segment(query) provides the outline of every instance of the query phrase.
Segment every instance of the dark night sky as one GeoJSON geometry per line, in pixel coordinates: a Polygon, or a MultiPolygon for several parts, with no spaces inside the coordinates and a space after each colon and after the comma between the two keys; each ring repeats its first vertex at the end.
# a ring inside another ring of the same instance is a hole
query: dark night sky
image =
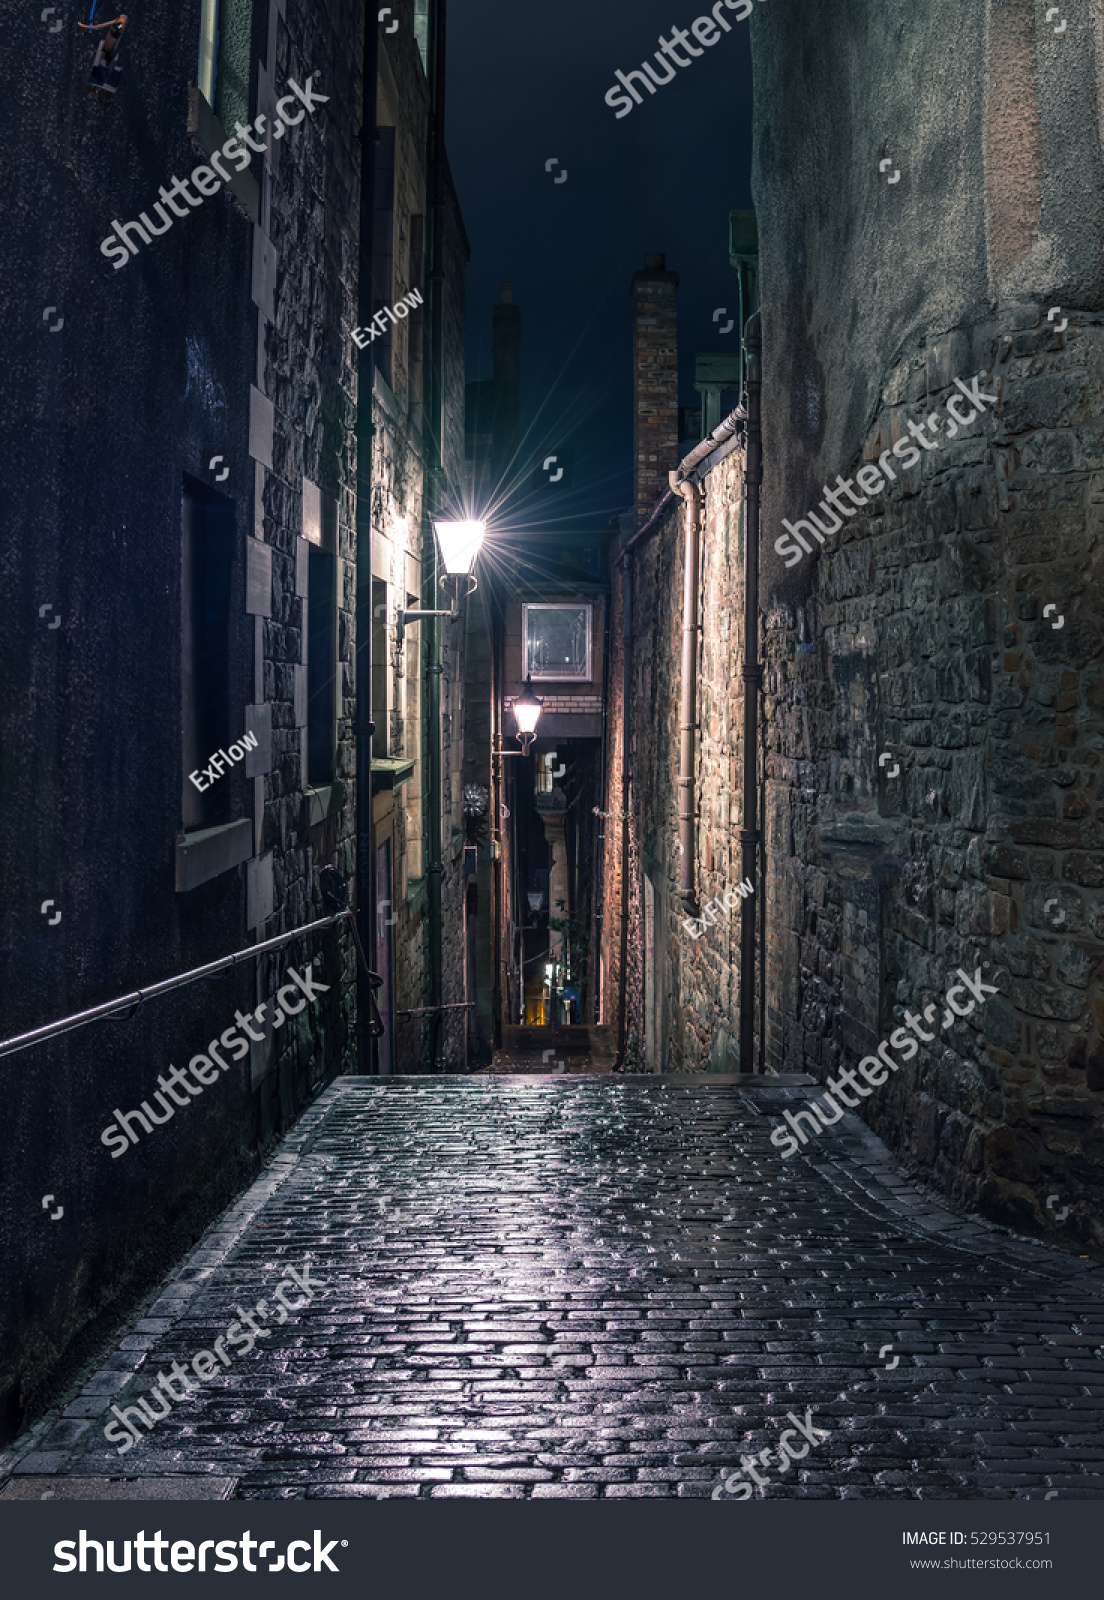
{"type": "Polygon", "coordinates": [[[564,1],[546,6],[518,0],[454,0],[449,9],[447,148],[473,253],[468,272],[468,379],[491,375],[491,313],[503,278],[511,278],[522,316],[522,425],[533,429],[520,457],[527,477],[535,450],[546,442],[575,447],[574,488],[569,496],[541,497],[560,526],[596,527],[631,502],[631,277],[649,250],[666,252],[668,268],[679,273],[680,404],[698,404],[692,385],[695,353],[738,350],[737,331],[721,338],[711,317],[717,306],[738,316],[737,276],[728,263],[728,212],[750,207],[751,74],[748,24],[727,13],[733,29],[620,121],[603,100],[618,68],[626,72],[657,51],[659,38],[709,12],[704,0],[564,1]],[[544,162],[553,156],[560,165],[548,174],[544,162]],[[553,179],[566,167],[569,178],[557,185],[553,179]]]}

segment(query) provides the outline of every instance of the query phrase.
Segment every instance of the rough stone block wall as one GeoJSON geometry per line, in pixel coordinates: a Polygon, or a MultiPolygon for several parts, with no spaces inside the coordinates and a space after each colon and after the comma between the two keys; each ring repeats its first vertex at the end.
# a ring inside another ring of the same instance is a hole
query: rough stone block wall
{"type": "Polygon", "coordinates": [[[864,1113],[883,1137],[955,1201],[1080,1251],[1101,1249],[1100,848],[1100,309],[1104,301],[1104,149],[1082,131],[1104,88],[1104,21],[1099,6],[1080,33],[1089,48],[1068,53],[1043,12],[1021,0],[984,0],[959,8],[885,0],[876,32],[861,0],[794,0],[784,12],[761,5],[749,23],[756,80],[755,193],[761,254],[763,374],[768,893],[768,1060],[826,1077],[945,993],[949,973],[979,966],[1000,992],[901,1066],[864,1113]],[[941,428],[937,447],[790,571],[774,552],[783,519],[803,518],[829,485],[923,420],[983,368],[998,401],[953,437],[941,428]],[[884,158],[901,174],[891,185],[875,176],[884,158]],[[1047,1195],[1072,1209],[1059,1229],[1047,1195]]]}
{"type": "Polygon", "coordinates": [[[907,1064],[866,1106],[870,1124],[954,1199],[1017,1227],[1054,1234],[1045,1199],[1056,1190],[1071,1209],[1063,1241],[1099,1247],[1104,1074],[1102,960],[1104,953],[1104,574],[1101,559],[1104,496],[1103,341],[1098,319],[1072,319],[1065,335],[1029,312],[951,334],[890,372],[864,454],[869,461],[957,392],[950,377],[990,370],[981,388],[999,398],[984,417],[941,443],[833,538],[819,557],[811,594],[802,608],[774,607],[768,629],[769,873],[783,883],[786,919],[771,930],[772,1059],[823,1078],[944,994],[949,973],[979,968],[1000,993],[907,1064]]]}
{"type": "MultiPolygon", "coordinates": [[[[627,1067],[642,1071],[646,1057],[644,875],[650,876],[655,892],[655,975],[660,1013],[655,1066],[663,1072],[737,1071],[739,980],[739,910],[733,911],[695,939],[683,924],[690,915],[679,899],[678,770],[685,513],[679,505],[637,551],[633,559],[632,664],[629,692],[631,786],[629,931],[627,961],[627,1067]]],[[[743,489],[744,453],[742,446],[718,462],[703,480],[704,510],[701,536],[699,692],[694,796],[698,817],[696,888],[699,906],[733,888],[739,880],[739,774],[741,769],[742,725],[743,489]]],[[[607,766],[610,809],[619,810],[623,651],[623,576],[618,563],[613,564],[607,766]]],[[[603,875],[608,995],[616,1002],[619,956],[620,822],[607,823],[603,875]]],[[[602,1021],[617,1021],[608,1004],[602,1021]]]]}
{"type": "MultiPolygon", "coordinates": [[[[87,90],[88,35],[66,32],[46,54],[37,14],[15,43],[10,157],[36,204],[15,209],[0,241],[5,283],[44,282],[65,321],[55,337],[26,318],[10,333],[8,418],[21,421],[7,448],[10,519],[36,531],[5,546],[0,600],[14,603],[3,619],[5,812],[20,825],[0,832],[6,922],[0,936],[9,1034],[182,972],[250,944],[247,865],[221,872],[185,893],[175,887],[182,814],[182,503],[185,487],[210,488],[233,506],[235,541],[230,598],[228,711],[236,734],[247,706],[266,698],[273,709],[273,765],[265,780],[262,850],[273,852],[274,931],[309,919],[315,909],[293,699],[303,620],[294,578],[303,471],[347,504],[353,466],[346,448],[350,375],[341,335],[356,274],[355,235],[341,232],[358,199],[352,142],[359,120],[359,8],[343,0],[328,8],[255,6],[249,113],[256,116],[260,62],[278,85],[313,73],[330,100],[283,139],[272,194],[276,321],[264,330],[252,295],[255,228],[236,195],[224,189],[148,243],[117,273],[98,249],[114,218],[135,219],[175,173],[187,176],[207,155],[188,129],[188,85],[196,80],[199,7],[187,6],[173,28],[128,31],[119,90],[108,105],[87,90]],[[261,625],[246,609],[245,563],[260,533],[272,559],[271,617],[261,625]],[[251,384],[275,406],[274,472],[250,458],[251,384]],[[64,913],[59,926],[38,928],[37,906],[48,892],[64,913]],[[103,472],[104,418],[122,449],[117,470],[103,472]],[[56,633],[37,617],[43,600],[62,621],[56,633]],[[126,329],[105,360],[104,328],[126,329]]],[[[337,935],[168,993],[133,1015],[72,1032],[18,1058],[19,1093],[0,1216],[8,1305],[20,1307],[20,1329],[6,1328],[0,1378],[0,1437],[18,1430],[90,1352],[122,1307],[153,1283],[257,1168],[260,1146],[293,1118],[313,1083],[339,1069],[337,935]],[[320,952],[330,993],[275,1033],[275,1064],[242,1059],[211,1089],[115,1162],[99,1139],[113,1107],[133,1108],[154,1091],[157,1075],[190,1056],[320,952]],[[56,1230],[46,1249],[24,1218],[41,1212],[41,1148],[69,1183],[60,1200],[81,1226],[56,1230]]],[[[232,821],[254,816],[255,783],[239,767],[224,777],[232,821]]]]}
{"type": "MultiPolygon", "coordinates": [[[[360,58],[337,41],[358,36],[358,9],[347,2],[331,17],[336,35],[312,13],[293,6],[278,27],[274,73],[279,84],[311,75],[328,96],[324,119],[307,118],[281,145],[278,171],[272,179],[269,231],[278,264],[274,322],[264,325],[263,390],[274,406],[273,469],[263,473],[264,541],[272,547],[272,615],[263,623],[265,699],[272,705],[272,770],[265,780],[264,851],[273,850],[273,913],[264,930],[275,934],[324,914],[310,844],[310,814],[301,730],[297,727],[295,681],[304,660],[304,599],[296,586],[304,475],[337,505],[338,672],[336,690],[339,737],[334,779],[345,784],[345,800],[333,824],[338,869],[351,878],[354,862],[352,654],[354,631],[357,347],[348,335],[356,320],[357,262],[347,243],[347,219],[358,214],[360,156],[355,137],[360,93],[360,58]]],[[[350,937],[326,935],[328,979],[334,986],[325,1003],[310,1006],[272,1035],[275,1070],[267,1072],[259,1087],[262,1130],[280,1131],[316,1082],[354,1060],[351,1026],[342,1052],[337,1018],[354,1016],[354,956],[350,937]]],[[[271,997],[293,958],[285,950],[259,963],[259,998],[271,997]]]]}

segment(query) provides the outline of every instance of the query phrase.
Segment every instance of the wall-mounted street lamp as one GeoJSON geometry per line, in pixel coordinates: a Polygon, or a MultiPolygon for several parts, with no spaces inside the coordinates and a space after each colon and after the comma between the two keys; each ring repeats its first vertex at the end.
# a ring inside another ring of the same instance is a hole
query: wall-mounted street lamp
{"type": "Polygon", "coordinates": [[[476,580],[472,570],[486,532],[486,524],[478,521],[435,521],[434,525],[445,570],[440,580],[443,587],[452,584],[454,591],[450,609],[413,609],[399,608],[397,612],[397,639],[401,646],[406,623],[439,616],[456,619],[459,615],[460,579],[469,579],[468,595],[475,590],[476,580]]]}
{"type": "Polygon", "coordinates": [[[435,521],[434,526],[447,576],[472,576],[474,586],[473,567],[485,535],[486,525],[479,521],[435,521]]]}
{"type": "Polygon", "coordinates": [[[516,737],[521,743],[522,747],[521,751],[493,751],[493,759],[506,759],[528,754],[536,735],[536,727],[544,702],[532,692],[531,678],[527,678],[524,690],[514,701],[513,708],[517,725],[516,737]]]}
{"type": "Polygon", "coordinates": [[[531,912],[536,914],[541,911],[543,904],[543,892],[539,890],[527,892],[528,904],[531,912]]]}
{"type": "Polygon", "coordinates": [[[522,694],[515,699],[513,708],[517,724],[516,736],[522,744],[522,751],[527,755],[536,735],[536,727],[541,713],[543,701],[532,692],[531,677],[527,677],[525,688],[522,694]]]}

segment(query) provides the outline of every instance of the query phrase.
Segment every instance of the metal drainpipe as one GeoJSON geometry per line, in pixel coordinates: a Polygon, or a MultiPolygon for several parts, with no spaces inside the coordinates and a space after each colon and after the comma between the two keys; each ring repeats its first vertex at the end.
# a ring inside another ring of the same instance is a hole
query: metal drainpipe
{"type": "MultiPolygon", "coordinates": [[[[618,1018],[618,1050],[614,1070],[623,1064],[625,1048],[626,977],[628,916],[628,822],[630,783],[628,758],[629,688],[631,657],[632,564],[634,549],[650,539],[659,528],[673,503],[673,493],[682,493],[681,485],[697,467],[735,434],[746,414],[740,405],[713,432],[685,457],[676,472],[669,474],[670,488],[622,551],[622,567],[625,574],[623,617],[622,805],[621,955],[618,1018]]],[[[690,849],[683,837],[683,859],[680,872],[680,887],[687,874],[692,887],[692,858],[693,840],[691,827],[690,849]]],[[[687,569],[694,573],[693,598],[696,619],[697,589],[697,530],[695,525],[695,555],[693,567],[687,569]]],[[[696,677],[696,648],[692,653],[691,665],[696,677]]],[[[691,744],[690,774],[692,781],[693,765],[691,744]]]]}
{"type": "MultiPolygon", "coordinates": [[[[355,703],[355,753],[357,777],[355,799],[356,859],[356,923],[364,951],[375,948],[375,854],[372,817],[371,756],[374,725],[372,718],[372,645],[371,478],[372,474],[374,361],[369,357],[359,370],[356,421],[357,459],[356,492],[355,703]]],[[[361,327],[373,320],[373,231],[378,65],[378,25],[369,6],[366,13],[362,71],[361,179],[358,252],[358,322],[361,327]]],[[[372,1011],[372,991],[362,962],[356,962],[356,1041],[358,1074],[367,1075],[373,1071],[373,1043],[369,1028],[372,1011]]]]}
{"type": "Polygon", "coordinates": [[[755,922],[757,905],[765,926],[764,879],[757,869],[760,841],[757,787],[758,702],[761,670],[758,654],[758,624],[759,546],[762,472],[761,405],[761,335],[760,316],[758,310],[747,320],[743,339],[747,363],[747,453],[746,464],[747,510],[744,545],[744,643],[742,675],[744,690],[743,749],[743,825],[741,829],[741,879],[752,878],[756,892],[741,899],[739,1062],[741,1074],[754,1071],[755,997],[755,922]]]}
{"type": "MultiPolygon", "coordinates": [[[[600,962],[604,917],[605,816],[598,816],[592,869],[595,888],[595,906],[593,924],[592,954],[588,967],[588,975],[591,988],[591,1019],[594,1025],[600,1025],[600,962]]],[[[607,717],[603,709],[599,772],[601,787],[601,810],[608,811],[607,756],[607,717]]],[[[603,655],[603,699],[605,708],[609,702],[610,608],[608,601],[605,608],[605,621],[603,655]]]]}
{"type": "Polygon", "coordinates": [[[621,774],[621,841],[620,950],[617,1053],[612,1070],[623,1070],[625,1060],[626,1038],[627,953],[628,937],[630,772],[629,767],[629,690],[631,674],[632,632],[632,555],[627,550],[622,556],[623,588],[622,634],[623,638],[621,774]]]}
{"type": "Polygon", "coordinates": [[[686,547],[684,571],[681,686],[680,693],[680,755],[677,785],[680,791],[679,836],[681,851],[679,867],[679,894],[687,909],[696,911],[695,880],[696,840],[694,790],[697,678],[699,551],[702,496],[698,485],[681,478],[677,469],[669,474],[670,488],[686,502],[686,547]]]}
{"type": "MultiPolygon", "coordinates": [[[[432,240],[430,402],[428,408],[427,492],[424,502],[423,550],[428,553],[428,575],[431,586],[428,610],[439,606],[438,561],[433,517],[441,508],[444,467],[443,297],[445,280],[443,248],[444,176],[444,107],[446,16],[446,0],[438,0],[434,10],[430,180],[432,196],[432,240]]],[[[442,906],[441,773],[440,678],[442,670],[439,618],[429,619],[427,687],[427,744],[428,866],[430,1005],[440,1008],[443,992],[442,953],[442,906]]],[[[431,1015],[428,1040],[429,1071],[436,1073],[442,1014],[438,1008],[431,1015]]]]}

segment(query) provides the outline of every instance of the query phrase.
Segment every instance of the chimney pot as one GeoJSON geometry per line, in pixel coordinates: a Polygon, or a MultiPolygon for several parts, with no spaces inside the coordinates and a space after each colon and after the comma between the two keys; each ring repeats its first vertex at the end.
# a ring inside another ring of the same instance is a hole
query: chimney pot
{"type": "Polygon", "coordinates": [[[512,281],[507,279],[502,281],[501,285],[500,300],[500,304],[513,304],[512,281]]]}
{"type": "Polygon", "coordinates": [[[645,253],[645,272],[650,273],[663,273],[666,269],[666,260],[665,253],[645,253]]]}

